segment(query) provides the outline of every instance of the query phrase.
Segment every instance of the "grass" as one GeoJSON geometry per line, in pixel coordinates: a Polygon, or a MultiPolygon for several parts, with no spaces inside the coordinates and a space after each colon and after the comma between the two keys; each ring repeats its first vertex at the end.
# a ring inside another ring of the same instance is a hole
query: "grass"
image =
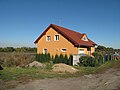
{"type": "Polygon", "coordinates": [[[96,69],[96,73],[102,73],[108,69],[111,68],[120,69],[120,60],[111,60],[113,61],[109,61],[104,64],[100,66],[96,69]]]}
{"type": "MultiPolygon", "coordinates": [[[[52,65],[50,64],[46,64],[48,65],[44,68],[34,68],[36,67],[30,68],[18,68],[14,67],[4,68],[4,70],[0,71],[0,79],[5,81],[16,80],[20,77],[23,76],[27,76],[32,78],[33,79],[38,79],[51,78],[55,78],[64,77],[62,78],[66,77],[65,78],[67,77],[76,76],[75,74],[65,73],[56,73],[51,71],[52,69],[52,65]]],[[[116,61],[111,61],[107,62],[104,64],[98,67],[82,67],[74,66],[75,68],[79,70],[79,75],[81,74],[83,74],[81,75],[86,74],[101,73],[105,71],[106,69],[111,68],[120,68],[120,60],[116,61]]]]}
{"type": "Polygon", "coordinates": [[[26,83],[32,80],[38,79],[51,78],[62,78],[77,77],[87,74],[103,73],[105,71],[110,68],[120,68],[120,60],[116,61],[111,61],[107,62],[104,64],[98,67],[83,67],[73,66],[79,70],[78,72],[74,74],[66,73],[56,73],[51,71],[52,69],[52,64],[47,64],[47,66],[43,68],[19,68],[11,67],[7,68],[7,67],[3,69],[5,70],[1,71],[0,70],[0,90],[2,90],[4,90],[3,87],[2,89],[1,88],[1,87],[5,86],[4,87],[8,89],[8,88],[12,88],[16,86],[17,84],[22,83],[26,83]]]}
{"type": "MultiPolygon", "coordinates": [[[[44,68],[34,68],[36,67],[30,68],[19,68],[11,67],[7,68],[7,67],[3,69],[5,70],[1,71],[0,72],[0,79],[5,81],[16,80],[21,77],[24,76],[32,77],[30,78],[33,79],[37,79],[52,78],[57,78],[61,77],[64,78],[73,76],[77,76],[74,74],[66,73],[56,73],[51,71],[52,69],[52,65],[50,64],[46,64],[48,65],[44,68]]],[[[80,71],[78,72],[79,74],[76,74],[79,76],[81,74],[84,75],[82,74],[87,74],[100,73],[104,72],[106,69],[111,68],[120,68],[120,60],[116,61],[111,61],[107,62],[104,64],[98,67],[83,67],[73,66],[80,71]]]]}
{"type": "Polygon", "coordinates": [[[31,78],[32,79],[37,79],[52,78],[63,77],[67,74],[60,74],[52,72],[52,71],[41,68],[17,68],[19,69],[12,67],[10,68],[6,68],[2,71],[1,72],[0,80],[1,79],[5,81],[15,80],[19,79],[19,78],[24,76],[25,77],[26,76],[31,78]]]}
{"type": "Polygon", "coordinates": [[[115,61],[117,60],[115,60],[111,60],[113,61],[109,61],[104,64],[100,65],[102,66],[96,67],[80,67],[76,66],[74,67],[78,69],[80,74],[84,75],[85,74],[91,74],[102,73],[106,71],[107,69],[112,68],[120,68],[120,60],[115,61]]]}
{"type": "Polygon", "coordinates": [[[64,73],[59,74],[59,73],[52,72],[50,68],[48,70],[47,68],[49,67],[45,68],[33,68],[35,67],[31,68],[20,68],[11,67],[7,68],[3,68],[5,69],[2,71],[0,71],[0,90],[4,90],[5,87],[5,90],[8,89],[14,88],[14,87],[20,83],[21,83],[23,84],[36,79],[52,78],[64,78],[62,77],[66,78],[70,76],[71,76],[73,75],[69,75],[67,72],[66,74],[64,73]]]}

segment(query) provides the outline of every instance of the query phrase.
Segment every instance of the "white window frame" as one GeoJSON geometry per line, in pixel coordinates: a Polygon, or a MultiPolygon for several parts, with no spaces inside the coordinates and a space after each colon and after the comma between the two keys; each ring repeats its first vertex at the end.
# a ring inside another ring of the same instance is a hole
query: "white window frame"
{"type": "Polygon", "coordinates": [[[85,50],[83,49],[78,49],[78,54],[83,54],[85,53],[85,50]],[[80,52],[80,51],[84,51],[81,53],[80,52]]]}
{"type": "Polygon", "coordinates": [[[43,54],[44,54],[48,53],[48,49],[44,48],[43,50],[43,54]]]}
{"type": "Polygon", "coordinates": [[[60,35],[56,34],[58,35],[55,35],[54,36],[54,41],[59,41],[60,39],[60,35]],[[59,37],[57,38],[56,36],[57,36],[59,37]]]}
{"type": "Polygon", "coordinates": [[[46,42],[50,42],[51,40],[51,36],[46,36],[46,42]],[[48,40],[48,38],[49,38],[49,39],[48,40]]]}
{"type": "Polygon", "coordinates": [[[84,36],[82,39],[84,41],[88,41],[88,38],[84,36]]]}
{"type": "Polygon", "coordinates": [[[64,52],[66,52],[68,50],[65,48],[62,48],[61,51],[64,52]],[[64,51],[63,49],[64,49],[66,50],[64,51]]]}

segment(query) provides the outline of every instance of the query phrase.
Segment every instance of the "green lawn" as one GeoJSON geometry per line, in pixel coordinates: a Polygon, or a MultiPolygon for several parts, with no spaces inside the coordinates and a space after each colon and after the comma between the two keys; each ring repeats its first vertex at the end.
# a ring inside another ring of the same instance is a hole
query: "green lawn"
{"type": "Polygon", "coordinates": [[[48,70],[41,68],[17,68],[19,69],[15,68],[11,67],[12,68],[4,68],[4,70],[2,71],[0,71],[1,75],[0,74],[0,79],[7,81],[12,80],[16,80],[20,78],[21,77],[28,77],[32,79],[39,79],[50,78],[65,77],[68,75],[63,73],[64,74],[61,74],[55,73],[50,70],[48,70]]]}

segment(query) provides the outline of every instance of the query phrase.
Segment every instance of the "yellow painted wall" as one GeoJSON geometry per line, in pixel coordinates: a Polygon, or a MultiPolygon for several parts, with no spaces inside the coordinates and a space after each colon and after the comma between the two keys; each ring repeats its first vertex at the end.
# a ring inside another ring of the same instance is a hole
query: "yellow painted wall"
{"type": "Polygon", "coordinates": [[[91,47],[91,53],[95,52],[95,47],[91,47]]]}
{"type": "Polygon", "coordinates": [[[58,54],[58,55],[62,53],[63,54],[69,54],[67,55],[73,54],[77,54],[78,52],[78,51],[77,47],[74,47],[74,45],[66,39],[52,28],[50,28],[42,38],[38,41],[37,46],[37,53],[43,53],[43,49],[48,49],[48,52],[52,55],[54,55],[58,54]],[[60,36],[60,40],[58,41],[54,41],[54,35],[59,35],[60,36]],[[46,36],[50,36],[51,37],[51,41],[47,42],[46,40],[46,36]],[[62,52],[61,50],[62,48],[66,48],[66,52],[62,52]]]}
{"type": "MultiPolygon", "coordinates": [[[[85,53],[86,54],[90,55],[92,54],[90,53],[95,51],[95,48],[93,47],[91,47],[91,52],[86,50],[88,49],[86,48],[80,48],[74,47],[74,45],[61,35],[52,28],[50,28],[46,33],[46,34],[42,36],[42,37],[38,42],[36,45],[37,45],[37,53],[43,53],[43,49],[47,49],[50,54],[55,56],[56,54],[60,55],[58,54],[68,54],[66,55],[74,54],[78,54],[79,50],[80,49],[84,49],[85,53]],[[59,39],[60,37],[59,41],[54,41],[54,37],[55,35],[59,35],[59,39]],[[51,40],[50,41],[46,41],[46,37],[49,36],[51,37],[51,40]],[[61,50],[62,48],[66,48],[66,52],[62,52],[61,50]]],[[[87,38],[85,34],[84,37],[86,37],[87,38]]]]}

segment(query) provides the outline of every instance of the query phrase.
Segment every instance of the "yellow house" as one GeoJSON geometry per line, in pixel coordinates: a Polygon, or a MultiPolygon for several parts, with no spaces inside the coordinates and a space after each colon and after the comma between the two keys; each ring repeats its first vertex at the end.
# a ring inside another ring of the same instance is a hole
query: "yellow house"
{"type": "Polygon", "coordinates": [[[90,55],[95,51],[95,47],[96,43],[95,43],[88,38],[86,34],[82,34],[78,32],[62,27],[54,24],[50,24],[47,28],[37,39],[34,43],[37,45],[37,51],[38,55],[40,53],[46,54],[44,53],[49,53],[54,56],[57,54],[59,55],[60,54],[67,54],[69,56],[71,54],[80,54],[82,53],[90,55]]]}

